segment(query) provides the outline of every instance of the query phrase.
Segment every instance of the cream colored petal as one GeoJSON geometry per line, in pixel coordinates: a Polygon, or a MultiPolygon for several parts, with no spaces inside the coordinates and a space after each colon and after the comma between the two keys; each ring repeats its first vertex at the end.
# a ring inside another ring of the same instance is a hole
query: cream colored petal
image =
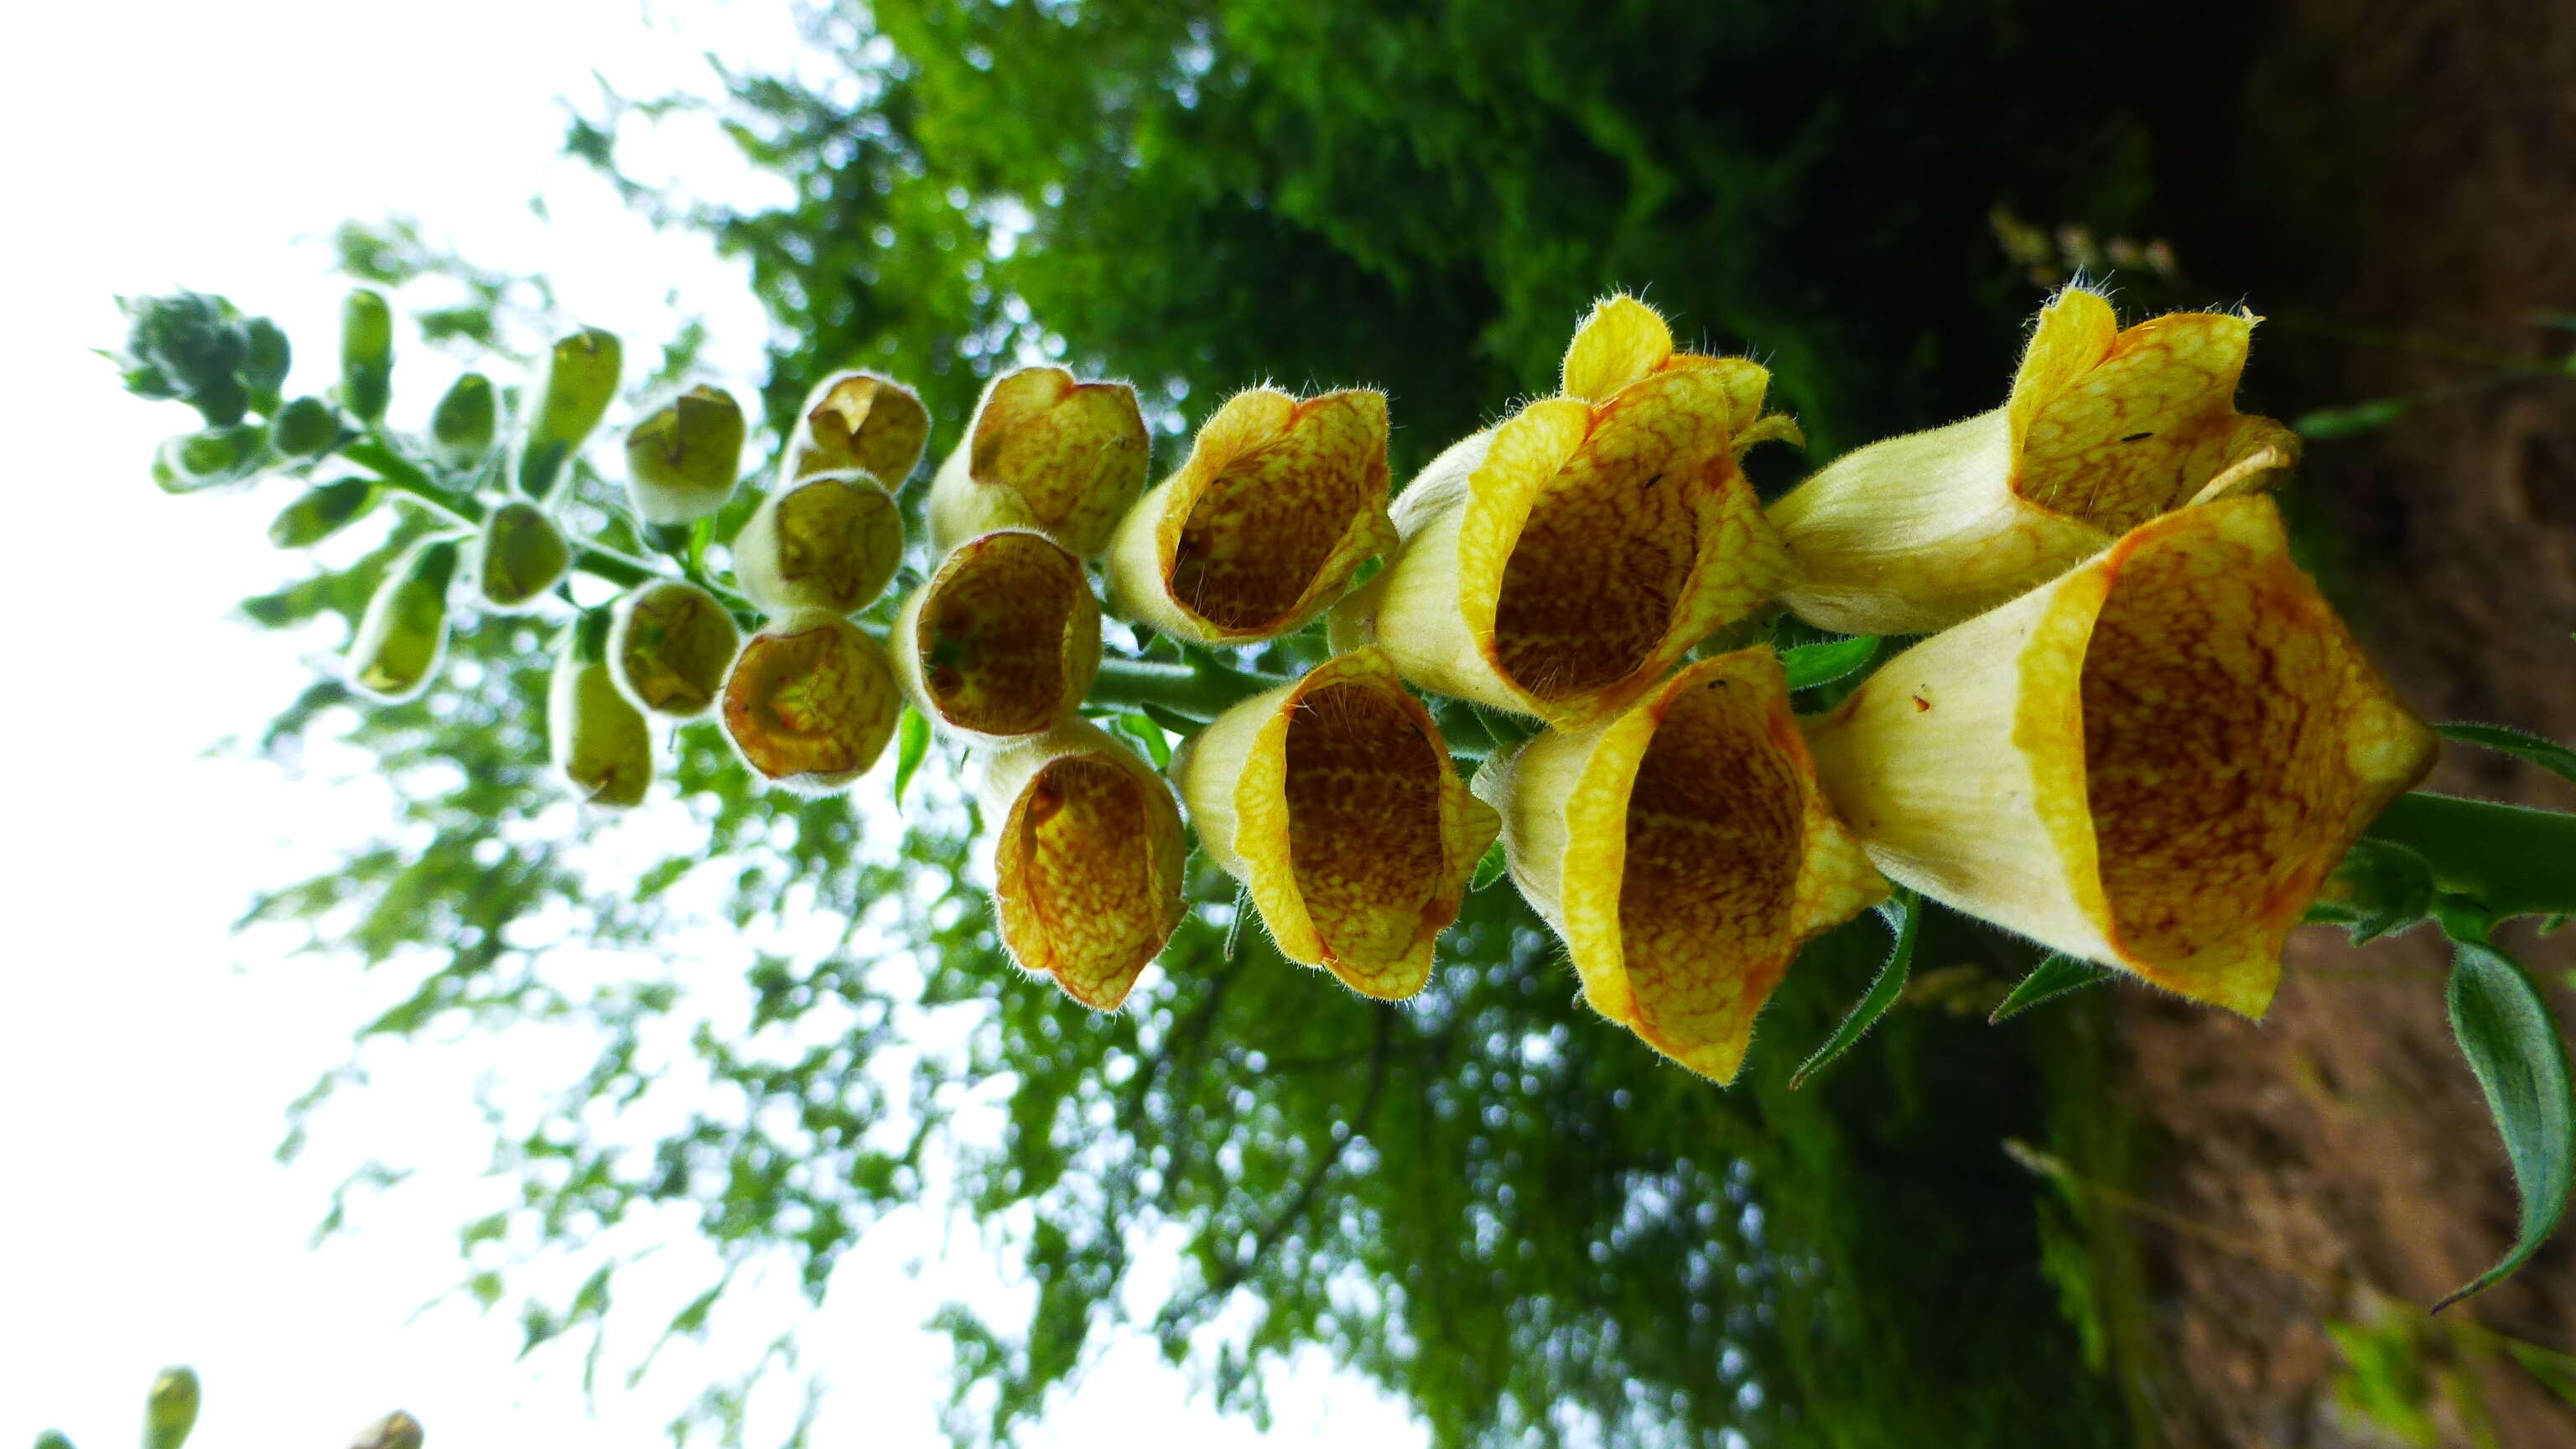
{"type": "Polygon", "coordinates": [[[981,790],[985,818],[991,823],[999,932],[1014,961],[1030,973],[1050,975],[1071,998],[1095,1010],[1114,1010],[1123,1002],[1143,968],[1164,947],[1183,913],[1182,870],[1186,841],[1170,788],[1135,755],[1080,717],[1068,717],[1047,733],[997,750],[986,760],[981,790]]]}
{"type": "Polygon", "coordinates": [[[1121,382],[1079,382],[1066,369],[1040,366],[1009,371],[990,383],[964,438],[935,475],[927,508],[933,548],[942,554],[968,538],[1002,528],[1031,528],[1045,533],[1085,559],[1099,554],[1144,486],[1151,444],[1133,388],[1121,382]]]}
{"type": "Polygon", "coordinates": [[[986,739],[1006,739],[1042,732],[1080,705],[1097,671],[1101,653],[1100,614],[1081,561],[1044,534],[1008,529],[969,540],[947,555],[929,579],[908,598],[892,629],[893,653],[906,694],[925,717],[953,732],[986,739]]]}

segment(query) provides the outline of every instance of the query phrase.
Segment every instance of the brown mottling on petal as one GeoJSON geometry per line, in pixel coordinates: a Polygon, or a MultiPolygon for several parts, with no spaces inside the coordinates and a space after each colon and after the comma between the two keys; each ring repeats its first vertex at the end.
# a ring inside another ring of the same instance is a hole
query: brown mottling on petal
{"type": "Polygon", "coordinates": [[[1004,531],[969,540],[941,564],[919,613],[915,642],[923,659],[925,688],[942,721],[957,728],[993,736],[1013,736],[1040,731],[1076,703],[1089,678],[1076,679],[1067,632],[1098,628],[1082,564],[1072,554],[1035,532],[1004,531]]]}
{"type": "Polygon", "coordinates": [[[1300,697],[1286,733],[1285,789],[1294,879],[1308,913],[1333,962],[1364,972],[1390,965],[1413,954],[1445,862],[1439,809],[1444,764],[1413,713],[1379,683],[1352,682],[1329,685],[1300,697]]]}
{"type": "Polygon", "coordinates": [[[1120,383],[1079,382],[1064,368],[1032,367],[1004,376],[993,385],[977,415],[969,445],[969,475],[975,484],[1016,493],[1030,524],[1058,537],[1078,553],[1096,552],[1143,485],[1150,445],[1133,389],[1120,383]]]}
{"type": "Polygon", "coordinates": [[[1049,761],[1022,793],[996,861],[1003,927],[1014,954],[1026,967],[1053,975],[1069,995],[1100,1010],[1118,1005],[1145,963],[1159,951],[1170,931],[1147,842],[1151,827],[1144,790],[1158,786],[1107,759],[1076,753],[1049,761]]]}
{"type": "Polygon", "coordinates": [[[2182,505],[2230,460],[2212,446],[2236,436],[2240,420],[2232,401],[2246,356],[2251,320],[2230,314],[2186,313],[2155,319],[2117,334],[2106,356],[2051,395],[2018,400],[2025,425],[2012,487],[2030,502],[2115,535],[2182,505]]]}
{"type": "Polygon", "coordinates": [[[891,487],[901,485],[920,459],[928,437],[929,417],[919,398],[899,382],[860,371],[838,376],[821,385],[807,404],[804,435],[794,448],[793,476],[799,478],[826,471],[860,469],[891,487]]]}
{"type": "Polygon", "coordinates": [[[855,626],[837,617],[807,618],[762,631],[746,643],[725,683],[722,714],[728,732],[752,768],[773,781],[839,785],[864,772],[884,750],[900,716],[901,698],[884,650],[855,626]]]}
{"type": "Polygon", "coordinates": [[[1383,504],[1386,489],[1384,401],[1375,393],[1342,392],[1300,402],[1277,434],[1225,462],[1198,495],[1182,527],[1170,571],[1170,592],[1182,604],[1223,630],[1262,630],[1302,609],[1355,521],[1383,504]]]}

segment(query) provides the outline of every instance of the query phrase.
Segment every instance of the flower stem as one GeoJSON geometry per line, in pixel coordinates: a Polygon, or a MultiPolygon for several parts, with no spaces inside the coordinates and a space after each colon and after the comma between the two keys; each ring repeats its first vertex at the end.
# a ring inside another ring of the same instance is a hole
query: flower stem
{"type": "Polygon", "coordinates": [[[2557,915],[2576,914],[2576,815],[2416,791],[2398,798],[2364,834],[2403,847],[2424,858],[2442,891],[2474,901],[2494,918],[2520,914],[2557,915]]]}
{"type": "Polygon", "coordinates": [[[1288,681],[1233,668],[1203,654],[1187,663],[1115,658],[1103,659],[1087,703],[1105,708],[1128,708],[1151,704],[1192,720],[1211,721],[1235,703],[1288,681]]]}

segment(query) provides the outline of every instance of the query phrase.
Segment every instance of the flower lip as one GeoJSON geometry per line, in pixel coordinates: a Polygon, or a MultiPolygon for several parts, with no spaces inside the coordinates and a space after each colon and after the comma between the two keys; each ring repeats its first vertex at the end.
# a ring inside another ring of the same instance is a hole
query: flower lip
{"type": "Polygon", "coordinates": [[[745,643],[726,677],[721,703],[725,730],[748,765],[766,780],[805,793],[828,793],[852,783],[872,766],[894,733],[903,702],[884,648],[842,616],[813,610],[776,621],[745,643]]]}
{"type": "Polygon", "coordinates": [[[1393,546],[1396,534],[1386,511],[1386,403],[1375,390],[1346,389],[1299,400],[1274,388],[1260,387],[1235,395],[1202,428],[1184,465],[1129,512],[1112,544],[1111,577],[1123,611],[1159,629],[1206,644],[1238,643],[1293,632],[1338,598],[1361,563],[1393,546]]]}
{"type": "Polygon", "coordinates": [[[1004,373],[989,385],[963,440],[939,469],[930,499],[929,518],[933,547],[943,553],[968,537],[1006,527],[1035,527],[1085,559],[1100,552],[1143,487],[1149,463],[1150,440],[1133,387],[1121,382],[1081,382],[1061,367],[1037,366],[1004,373]]]}
{"type": "Polygon", "coordinates": [[[1096,1010],[1114,1010],[1122,1003],[1145,965],[1162,950],[1182,915],[1181,869],[1186,843],[1170,789],[1144,763],[1089,723],[1073,716],[1038,738],[1005,748],[988,759],[983,789],[987,817],[1000,821],[993,837],[997,912],[1003,942],[1022,969],[1051,976],[1070,997],[1096,1010]]]}
{"type": "Polygon", "coordinates": [[[898,665],[909,693],[927,716],[954,730],[990,738],[1008,738],[1040,732],[1074,709],[1088,690],[1100,656],[1099,611],[1081,561],[1043,534],[1026,530],[1003,530],[968,540],[950,553],[906,605],[895,626],[898,665]]]}
{"type": "Polygon", "coordinates": [[[1591,1005],[1684,1066],[1722,1081],[1736,1074],[1749,1041],[1753,1019],[1807,940],[1884,897],[1886,886],[1827,804],[1790,711],[1785,678],[1771,651],[1756,649],[1711,658],[1685,668],[1622,713],[1578,733],[1545,735],[1480,771],[1475,788],[1503,810],[1508,858],[1517,883],[1564,936],[1591,1005]]]}

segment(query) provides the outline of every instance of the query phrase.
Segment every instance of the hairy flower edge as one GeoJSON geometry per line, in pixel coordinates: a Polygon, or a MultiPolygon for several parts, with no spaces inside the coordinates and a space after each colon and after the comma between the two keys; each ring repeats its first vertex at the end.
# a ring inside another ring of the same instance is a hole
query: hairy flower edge
{"type": "Polygon", "coordinates": [[[927,580],[908,597],[891,630],[890,641],[904,692],[927,719],[970,739],[1003,740],[1040,733],[1078,708],[1097,672],[1102,652],[1100,611],[1081,560],[1042,533],[1028,530],[1000,530],[968,540],[947,554],[927,580]]]}
{"type": "Polygon", "coordinates": [[[1045,533],[1085,560],[1099,555],[1144,487],[1150,460],[1150,440],[1133,387],[1123,382],[1079,381],[1063,367],[1038,366],[1002,373],[989,384],[959,444],[934,475],[926,509],[933,551],[944,554],[966,539],[1002,528],[1029,528],[1045,533]]]}

